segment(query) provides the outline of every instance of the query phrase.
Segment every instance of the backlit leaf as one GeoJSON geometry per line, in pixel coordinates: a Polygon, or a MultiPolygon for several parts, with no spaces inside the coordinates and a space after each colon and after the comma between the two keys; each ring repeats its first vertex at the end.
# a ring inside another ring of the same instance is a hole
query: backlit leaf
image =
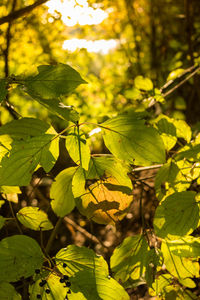
{"type": "Polygon", "coordinates": [[[195,287],[194,281],[192,284],[191,280],[187,280],[193,277],[199,277],[199,266],[197,261],[193,261],[187,258],[178,256],[171,252],[170,245],[170,241],[169,244],[167,240],[162,242],[161,251],[163,255],[165,265],[167,270],[169,271],[171,275],[175,276],[183,285],[190,287],[195,287]]]}
{"type": "Polygon", "coordinates": [[[81,166],[86,170],[88,170],[88,167],[90,159],[90,149],[86,139],[85,138],[83,133],[80,133],[80,137],[78,134],[76,128],[75,131],[68,134],[68,135],[66,138],[66,147],[68,151],[70,156],[76,164],[80,164],[80,157],[81,159],[81,166]]]}
{"type": "Polygon", "coordinates": [[[53,229],[53,226],[51,222],[50,222],[46,213],[37,207],[26,206],[18,211],[17,216],[18,219],[24,226],[33,230],[39,230],[37,231],[43,230],[41,231],[53,229]]]}
{"type": "Polygon", "coordinates": [[[177,256],[179,256],[189,258],[196,258],[200,257],[200,239],[199,237],[187,236],[176,240],[168,241],[167,240],[167,244],[170,250],[170,252],[177,256]]]}
{"type": "Polygon", "coordinates": [[[46,275],[48,276],[43,277],[39,276],[38,277],[33,284],[29,286],[30,300],[33,300],[38,299],[39,295],[41,300],[62,300],[66,298],[67,292],[69,289],[65,287],[65,283],[61,283],[60,281],[61,277],[53,273],[50,273],[46,275]],[[40,285],[42,281],[42,280],[46,280],[46,283],[41,287],[40,285]]]}
{"type": "Polygon", "coordinates": [[[29,77],[25,79],[24,84],[27,89],[27,91],[32,97],[32,93],[38,96],[43,99],[51,99],[56,98],[62,95],[68,94],[71,92],[79,85],[87,81],[83,80],[78,72],[68,65],[64,64],[59,64],[57,65],[42,65],[38,67],[38,75],[29,77]]]}
{"type": "Polygon", "coordinates": [[[131,115],[120,115],[107,121],[102,124],[103,128],[103,136],[106,147],[110,150],[111,153],[120,159],[128,162],[146,166],[156,163],[165,163],[165,154],[164,145],[161,138],[155,128],[145,126],[144,120],[140,120],[131,115]]]}
{"type": "Polygon", "coordinates": [[[4,281],[13,282],[18,281],[22,277],[26,278],[34,274],[35,269],[40,269],[42,265],[43,261],[43,254],[37,242],[33,239],[27,236],[23,235],[15,235],[10,237],[4,238],[0,243],[0,281],[4,281]]]}
{"type": "Polygon", "coordinates": [[[148,78],[146,78],[142,76],[137,76],[134,81],[135,87],[140,90],[149,91],[151,91],[153,89],[153,85],[152,81],[148,78]]]}
{"type": "Polygon", "coordinates": [[[174,193],[169,196],[163,201],[160,204],[157,208],[154,219],[154,227],[155,231],[158,236],[163,238],[167,237],[170,238],[180,236],[184,236],[190,233],[196,229],[198,225],[199,219],[199,206],[198,199],[196,199],[196,193],[192,191],[184,191],[186,192],[174,193]]]}
{"type": "Polygon", "coordinates": [[[51,206],[56,215],[60,217],[63,217],[68,214],[72,211],[75,205],[74,197],[72,191],[72,179],[74,174],[76,170],[76,167],[72,167],[64,170],[58,174],[53,183],[51,187],[50,194],[50,196],[52,200],[51,202],[51,206]]]}
{"type": "Polygon", "coordinates": [[[123,283],[131,279],[136,281],[143,278],[147,280],[151,286],[152,281],[150,278],[150,272],[153,280],[154,275],[155,277],[156,266],[159,262],[152,258],[152,251],[149,247],[147,243],[145,238],[141,235],[136,235],[138,236],[129,237],[124,240],[121,245],[120,245],[115,249],[111,258],[111,269],[114,274],[114,278],[123,282],[123,283]]]}
{"type": "Polygon", "coordinates": [[[76,198],[76,205],[81,213],[87,216],[87,218],[92,220],[100,224],[110,224],[108,223],[114,224],[124,218],[128,211],[131,203],[133,201],[133,197],[131,193],[129,188],[122,186],[117,182],[115,178],[110,177],[105,180],[100,180],[90,185],[86,191],[86,193],[79,198],[76,198]]]}
{"type": "Polygon", "coordinates": [[[114,279],[110,278],[108,271],[108,267],[106,262],[102,256],[97,256],[92,250],[85,247],[78,247],[74,245],[69,245],[68,247],[60,250],[56,255],[55,260],[58,268],[61,273],[69,276],[71,294],[67,297],[74,300],[78,299],[82,299],[87,300],[87,299],[96,300],[104,299],[105,300],[113,300],[117,299],[122,300],[128,300],[129,298],[128,294],[125,291],[114,279]]]}
{"type": "Polygon", "coordinates": [[[13,142],[9,157],[8,155],[4,157],[1,162],[0,175],[0,185],[11,186],[17,186],[15,185],[23,186],[27,185],[30,181],[32,174],[38,165],[41,164],[44,168],[47,173],[54,165],[58,155],[58,143],[55,151],[51,149],[51,142],[55,135],[47,134],[43,135],[29,138],[24,141],[19,141],[13,142]],[[48,160],[46,159],[48,156],[48,160]]]}

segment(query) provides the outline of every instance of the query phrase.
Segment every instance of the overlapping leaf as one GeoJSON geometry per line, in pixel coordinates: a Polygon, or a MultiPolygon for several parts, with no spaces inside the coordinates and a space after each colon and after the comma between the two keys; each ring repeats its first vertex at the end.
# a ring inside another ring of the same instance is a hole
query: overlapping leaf
{"type": "Polygon", "coordinates": [[[50,222],[46,213],[38,208],[39,207],[34,207],[28,206],[23,208],[18,211],[17,216],[18,219],[24,226],[33,230],[40,231],[40,230],[44,231],[45,230],[49,230],[53,228],[53,226],[51,222],[50,222]]]}
{"type": "Polygon", "coordinates": [[[61,300],[66,299],[68,290],[70,289],[66,288],[65,283],[61,283],[60,280],[61,277],[53,273],[47,273],[45,277],[37,276],[37,278],[35,278],[35,282],[29,286],[30,300],[40,299],[43,300],[61,300]],[[40,286],[41,282],[44,282],[45,279],[46,283],[42,286],[40,286]]]}
{"type": "Polygon", "coordinates": [[[192,191],[184,191],[186,192],[174,193],[169,196],[157,207],[154,219],[154,227],[156,234],[160,237],[164,238],[168,237],[169,238],[181,236],[182,237],[190,233],[195,230],[198,226],[199,220],[199,203],[197,198],[196,200],[196,193],[192,191]]]}
{"type": "Polygon", "coordinates": [[[55,258],[56,263],[58,268],[61,273],[70,276],[69,280],[71,284],[70,291],[71,289],[71,293],[68,297],[73,300],[78,299],[84,300],[88,299],[95,300],[100,299],[109,300],[113,300],[117,299],[122,300],[130,299],[128,295],[125,291],[114,279],[110,278],[108,271],[108,267],[106,262],[101,256],[97,256],[92,250],[84,247],[78,247],[74,245],[71,245],[66,248],[60,250],[57,254],[55,258]]]}
{"type": "Polygon", "coordinates": [[[140,235],[136,235],[138,236],[129,237],[124,240],[122,244],[115,249],[113,254],[111,257],[111,269],[114,274],[114,278],[117,280],[121,280],[123,283],[131,279],[135,281],[141,280],[142,278],[150,281],[150,286],[152,282],[149,275],[150,272],[153,280],[156,270],[156,266],[159,262],[159,257],[156,255],[152,261],[152,252],[147,243],[144,237],[140,235]]]}
{"type": "Polygon", "coordinates": [[[23,235],[15,235],[10,237],[4,238],[0,243],[0,281],[4,281],[13,282],[20,280],[22,277],[26,278],[34,274],[35,269],[40,269],[43,262],[43,254],[37,242],[33,239],[27,236],[23,235]]]}
{"type": "Polygon", "coordinates": [[[165,152],[164,145],[161,138],[155,128],[147,127],[144,123],[144,121],[139,119],[133,115],[120,115],[107,121],[102,124],[103,128],[103,136],[106,147],[109,149],[111,153],[120,159],[125,161],[129,163],[133,163],[146,166],[156,163],[165,163],[165,152]]]}
{"type": "Polygon", "coordinates": [[[0,185],[7,186],[20,186],[27,185],[30,181],[33,172],[38,165],[41,164],[47,173],[54,165],[58,156],[59,151],[58,138],[54,139],[56,135],[55,130],[47,124],[40,120],[29,118],[24,118],[19,120],[13,121],[5,125],[0,128],[0,137],[7,136],[9,142],[4,145],[7,151],[1,161],[0,176],[0,185]]]}
{"type": "Polygon", "coordinates": [[[68,134],[68,135],[66,138],[66,147],[68,151],[70,156],[76,164],[81,164],[82,168],[83,168],[88,171],[88,167],[90,159],[90,149],[86,139],[85,138],[83,133],[80,133],[80,135],[78,135],[76,128],[75,131],[68,134]]]}
{"type": "Polygon", "coordinates": [[[64,64],[59,64],[54,66],[46,65],[42,65],[38,67],[38,75],[29,77],[24,80],[23,83],[25,85],[27,93],[41,104],[43,105],[53,113],[66,120],[70,120],[74,122],[78,121],[79,117],[78,113],[74,110],[73,106],[67,106],[59,101],[59,97],[70,93],[79,85],[86,82],[82,79],[79,73],[69,66],[64,64]]]}
{"type": "Polygon", "coordinates": [[[123,219],[127,213],[131,204],[133,200],[132,194],[129,188],[122,186],[117,182],[115,178],[109,177],[104,180],[100,180],[91,185],[86,189],[86,193],[80,197],[76,199],[76,205],[81,213],[87,216],[87,218],[92,220],[100,224],[114,224],[119,221],[123,219]]]}
{"type": "Polygon", "coordinates": [[[64,217],[65,215],[70,213],[73,209],[75,205],[74,196],[72,192],[72,179],[74,174],[76,170],[76,167],[72,167],[66,169],[59,173],[52,185],[51,188],[50,192],[50,196],[52,200],[51,202],[51,206],[53,210],[57,216],[64,217]]]}
{"type": "Polygon", "coordinates": [[[174,247],[172,243],[167,241],[163,241],[162,243],[161,250],[163,255],[164,261],[166,268],[170,273],[172,275],[176,277],[182,284],[191,288],[193,288],[197,285],[190,279],[194,277],[199,277],[199,265],[196,258],[196,261],[183,257],[176,255],[171,251],[171,245],[172,247],[172,251],[174,247]]]}
{"type": "Polygon", "coordinates": [[[86,193],[86,191],[85,186],[87,181],[93,180],[104,179],[109,176],[114,177],[118,184],[122,186],[127,187],[130,191],[131,192],[133,187],[130,179],[127,174],[129,170],[127,166],[124,164],[122,165],[116,158],[112,157],[105,156],[99,157],[91,157],[89,164],[89,167],[87,171],[85,171],[81,168],[78,168],[74,176],[73,181],[73,188],[72,186],[74,197],[79,197],[84,194],[86,193]]]}

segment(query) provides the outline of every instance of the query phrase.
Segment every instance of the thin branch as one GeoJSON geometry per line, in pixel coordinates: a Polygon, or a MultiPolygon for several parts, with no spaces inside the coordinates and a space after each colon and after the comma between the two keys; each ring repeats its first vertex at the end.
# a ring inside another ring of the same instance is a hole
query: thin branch
{"type": "Polygon", "coordinates": [[[159,168],[163,166],[163,164],[159,164],[150,166],[142,167],[134,168],[133,167],[132,172],[137,172],[149,170],[155,169],[159,168]]]}
{"type": "Polygon", "coordinates": [[[10,13],[9,15],[8,13],[8,15],[1,18],[0,19],[0,25],[2,25],[2,24],[11,22],[19,18],[24,16],[26,14],[31,12],[32,10],[48,1],[49,0],[39,0],[34,3],[34,4],[27,6],[23,8],[10,13]]]}
{"type": "Polygon", "coordinates": [[[86,237],[96,243],[101,245],[106,248],[110,248],[108,247],[102,242],[97,238],[86,230],[77,224],[71,219],[69,217],[65,216],[64,219],[65,222],[71,225],[78,231],[84,235],[86,237]]]}
{"type": "Polygon", "coordinates": [[[50,250],[56,236],[58,230],[63,220],[64,219],[60,217],[57,222],[51,234],[46,246],[45,252],[48,254],[50,250]]]}
{"type": "Polygon", "coordinates": [[[168,96],[170,94],[180,87],[181,86],[191,78],[199,71],[200,71],[200,67],[199,67],[189,75],[183,80],[174,87],[167,92],[162,95],[164,97],[168,96]]]}

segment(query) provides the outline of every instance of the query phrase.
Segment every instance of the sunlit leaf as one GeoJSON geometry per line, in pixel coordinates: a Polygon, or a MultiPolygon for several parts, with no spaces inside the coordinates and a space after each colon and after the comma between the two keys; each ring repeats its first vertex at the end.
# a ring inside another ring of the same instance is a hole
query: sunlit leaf
{"type": "Polygon", "coordinates": [[[156,163],[165,163],[165,154],[164,145],[161,138],[158,133],[154,128],[146,126],[143,120],[140,120],[131,115],[120,115],[107,121],[102,124],[103,128],[103,136],[106,147],[110,150],[111,153],[120,159],[128,162],[146,166],[156,163]]]}
{"type": "Polygon", "coordinates": [[[78,72],[68,65],[64,64],[59,64],[57,65],[42,65],[38,67],[38,75],[29,77],[24,80],[24,84],[27,89],[28,93],[38,96],[43,99],[50,99],[57,98],[62,95],[68,94],[71,92],[79,85],[87,81],[83,80],[78,72]]]}
{"type": "Polygon", "coordinates": [[[24,226],[33,230],[39,230],[37,231],[43,230],[41,231],[53,229],[53,226],[51,222],[50,222],[46,213],[38,208],[39,207],[34,207],[28,206],[23,208],[18,211],[17,216],[18,219],[24,226]]]}
{"type": "Polygon", "coordinates": [[[93,300],[102,299],[108,300],[112,299],[113,300],[117,299],[122,300],[128,300],[129,298],[128,294],[125,291],[114,279],[110,278],[108,271],[108,267],[106,262],[101,256],[97,256],[92,250],[84,247],[78,247],[74,245],[71,245],[66,248],[60,250],[56,255],[55,260],[58,268],[61,273],[69,276],[71,294],[67,297],[74,300],[78,299],[85,300],[89,299],[93,300]]]}
{"type": "Polygon", "coordinates": [[[86,193],[79,198],[76,199],[76,205],[81,213],[87,216],[87,218],[92,220],[100,224],[115,224],[115,222],[122,220],[128,212],[130,205],[133,200],[133,197],[130,191],[130,189],[125,186],[121,186],[114,177],[110,177],[104,180],[100,180],[91,185],[86,189],[86,193]]]}
{"type": "Polygon", "coordinates": [[[195,287],[195,284],[189,279],[195,277],[199,277],[199,266],[197,261],[194,261],[187,258],[178,256],[174,254],[171,252],[170,245],[170,241],[169,244],[167,240],[162,242],[161,251],[163,255],[165,265],[167,270],[169,271],[171,275],[175,276],[183,285],[190,287],[195,287]]]}
{"type": "Polygon", "coordinates": [[[184,236],[190,233],[196,229],[198,225],[199,219],[199,206],[198,199],[196,199],[196,193],[192,191],[184,191],[186,192],[174,193],[169,196],[163,201],[160,204],[157,208],[154,219],[154,227],[155,231],[158,236],[163,238],[167,237],[172,238],[170,237],[184,236]]]}
{"type": "Polygon", "coordinates": [[[61,102],[58,98],[62,95],[69,94],[79,85],[86,82],[82,79],[79,73],[69,66],[63,64],[59,64],[55,66],[46,65],[40,66],[38,68],[39,75],[28,77],[23,82],[26,88],[26,92],[34,99],[43,105],[53,113],[66,120],[70,120],[74,122],[77,122],[79,118],[78,114],[72,106],[67,106],[61,102]]]}
{"type": "Polygon", "coordinates": [[[88,143],[87,145],[87,141],[84,136],[84,133],[80,133],[80,137],[78,134],[76,129],[74,132],[69,133],[67,137],[66,138],[66,147],[68,151],[70,156],[76,164],[81,164],[82,167],[86,170],[88,170],[88,167],[90,159],[90,149],[88,143]]]}
{"type": "Polygon", "coordinates": [[[175,254],[173,255],[189,258],[196,258],[200,257],[200,237],[186,236],[185,237],[175,240],[168,241],[167,243],[171,253],[175,254]]]}
{"type": "Polygon", "coordinates": [[[75,205],[74,197],[72,191],[72,179],[74,174],[76,170],[76,167],[72,167],[64,170],[58,174],[53,183],[51,187],[50,194],[51,200],[52,198],[51,205],[51,206],[53,210],[57,216],[63,217],[68,214],[72,211],[75,205]]]}
{"type": "Polygon", "coordinates": [[[65,282],[63,283],[60,282],[61,277],[53,273],[49,273],[48,275],[44,277],[38,276],[34,283],[29,286],[30,300],[40,299],[43,300],[62,300],[67,298],[64,298],[68,295],[67,293],[70,289],[65,287],[65,282]],[[47,282],[41,286],[40,285],[43,281],[47,282]]]}
{"type": "Polygon", "coordinates": [[[111,257],[111,269],[114,274],[114,278],[123,282],[126,282],[130,278],[136,281],[137,280],[142,278],[145,279],[145,277],[150,285],[151,285],[153,277],[155,276],[156,267],[159,261],[158,257],[155,259],[153,259],[152,254],[153,254],[147,243],[145,238],[141,235],[136,235],[138,236],[129,237],[124,240],[122,244],[117,247],[114,251],[113,255],[111,257]],[[151,272],[152,279],[149,277],[151,272]]]}
{"type": "Polygon", "coordinates": [[[8,92],[6,88],[7,83],[6,80],[7,79],[0,79],[0,102],[2,102],[5,98],[8,92]]]}
{"type": "Polygon", "coordinates": [[[186,140],[189,143],[191,139],[192,135],[192,132],[190,126],[183,120],[174,120],[174,122],[173,123],[176,128],[176,133],[178,138],[182,138],[186,140]]]}
{"type": "Polygon", "coordinates": [[[20,294],[18,294],[13,286],[7,282],[0,282],[0,299],[3,300],[20,300],[22,299],[20,294]]]}
{"type": "Polygon", "coordinates": [[[163,140],[166,150],[168,150],[168,151],[172,148],[173,148],[177,141],[176,130],[176,128],[173,123],[173,120],[165,116],[162,117],[164,118],[159,118],[158,122],[156,122],[156,126],[163,140]]]}
{"type": "Polygon", "coordinates": [[[17,186],[15,185],[23,186],[27,185],[30,181],[32,174],[38,165],[41,164],[44,168],[46,172],[50,171],[50,170],[54,165],[56,161],[58,153],[58,143],[55,151],[51,149],[51,142],[55,135],[47,134],[30,138],[29,138],[24,141],[19,141],[13,142],[9,157],[8,155],[4,157],[1,162],[0,175],[0,185],[11,186],[17,186]]]}
{"type": "Polygon", "coordinates": [[[153,89],[153,85],[152,81],[148,78],[146,78],[142,76],[137,76],[134,81],[135,87],[140,90],[149,91],[151,91],[153,89]]]}
{"type": "Polygon", "coordinates": [[[0,243],[0,281],[4,281],[13,282],[18,281],[22,277],[26,278],[34,274],[35,269],[40,269],[43,262],[43,254],[37,242],[33,239],[27,236],[23,235],[15,235],[10,237],[4,238],[0,243]]]}
{"type": "Polygon", "coordinates": [[[155,281],[153,284],[153,285],[152,289],[149,289],[149,292],[151,296],[155,296],[160,297],[155,299],[175,300],[186,300],[197,299],[196,295],[190,292],[189,290],[185,291],[184,290],[181,286],[174,283],[173,281],[174,281],[173,277],[169,274],[161,274],[155,281]]]}

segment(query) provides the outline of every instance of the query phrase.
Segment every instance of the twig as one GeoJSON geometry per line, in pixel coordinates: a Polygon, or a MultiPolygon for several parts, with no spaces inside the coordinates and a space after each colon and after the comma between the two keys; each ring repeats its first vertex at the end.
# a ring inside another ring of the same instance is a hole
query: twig
{"type": "Polygon", "coordinates": [[[98,244],[101,244],[103,247],[108,248],[110,248],[106,246],[106,245],[97,238],[86,230],[77,224],[71,219],[69,217],[65,216],[64,219],[65,222],[71,225],[78,231],[84,235],[86,237],[94,242],[98,244]]]}
{"type": "Polygon", "coordinates": [[[58,230],[63,220],[64,219],[60,217],[57,222],[51,234],[46,246],[45,252],[48,253],[49,253],[50,250],[53,242],[57,233],[58,230]]]}
{"type": "Polygon", "coordinates": [[[163,166],[163,164],[159,164],[150,166],[142,167],[134,168],[133,167],[132,172],[138,172],[142,171],[155,169],[159,168],[163,166]]]}
{"type": "Polygon", "coordinates": [[[196,74],[200,69],[200,67],[196,68],[198,69],[194,69],[196,70],[194,71],[183,80],[174,87],[167,92],[161,95],[164,97],[168,96],[170,94],[180,87],[181,86],[196,74]]]}
{"type": "Polygon", "coordinates": [[[6,201],[8,201],[11,212],[12,215],[15,220],[17,227],[21,235],[22,234],[23,236],[23,232],[20,226],[19,225],[18,219],[16,217],[14,213],[12,205],[10,201],[8,200],[6,201]]]}
{"type": "Polygon", "coordinates": [[[8,13],[8,15],[1,18],[0,19],[0,25],[4,24],[5,23],[11,22],[25,15],[26,14],[31,12],[32,10],[48,1],[49,0],[39,0],[34,3],[34,4],[27,6],[23,8],[10,13],[9,15],[8,13]]]}

